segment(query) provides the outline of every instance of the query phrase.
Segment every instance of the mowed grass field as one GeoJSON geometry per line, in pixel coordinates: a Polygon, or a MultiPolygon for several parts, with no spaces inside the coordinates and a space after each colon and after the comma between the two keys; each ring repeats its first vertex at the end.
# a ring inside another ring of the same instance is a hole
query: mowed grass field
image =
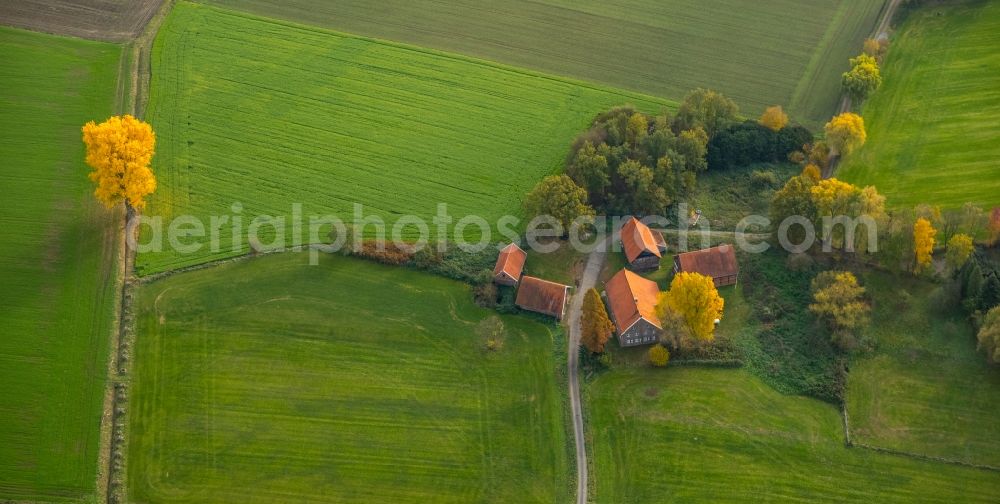
{"type": "Polygon", "coordinates": [[[1000,3],[971,1],[921,8],[910,16],[894,37],[883,70],[884,84],[864,106],[864,116],[868,132],[868,143],[841,164],[838,176],[855,183],[875,185],[887,197],[890,205],[907,206],[926,203],[955,208],[969,202],[988,207],[1000,205],[1000,120],[1000,37],[1000,3]]]}
{"type": "Polygon", "coordinates": [[[364,0],[207,0],[212,3],[334,28],[342,31],[440,49],[679,100],[689,91],[699,86],[716,89],[735,99],[753,117],[769,105],[780,104],[796,119],[812,126],[820,125],[834,112],[839,98],[840,73],[847,70],[848,59],[860,51],[862,41],[873,29],[884,0],[770,0],[764,3],[741,0],[520,0],[439,2],[428,0],[388,0],[374,5],[364,0]]]}
{"type": "Polygon", "coordinates": [[[881,274],[868,274],[863,280],[872,298],[879,301],[875,306],[869,336],[876,342],[876,349],[870,356],[862,357],[852,364],[848,384],[847,401],[854,441],[871,445],[1000,468],[1000,370],[989,366],[981,352],[977,352],[974,332],[968,321],[952,308],[939,306],[938,287],[927,282],[881,274]]]}
{"type": "Polygon", "coordinates": [[[564,343],[546,326],[525,317],[503,317],[507,334],[502,351],[485,352],[475,329],[491,312],[473,306],[468,285],[410,270],[384,266],[345,257],[324,255],[318,266],[308,266],[305,254],[280,254],[173,276],[141,287],[137,300],[137,334],[128,479],[130,499],[135,502],[233,503],[322,502],[450,503],[455,502],[568,502],[572,472],[563,398],[564,343]]]}
{"type": "Polygon", "coordinates": [[[591,499],[597,503],[722,502],[956,502],[995,502],[1000,480],[995,473],[844,447],[841,420],[834,406],[808,398],[781,395],[744,370],[677,367],[658,370],[648,368],[618,369],[604,373],[586,385],[585,393],[593,470],[591,499]]]}
{"type": "MultiPolygon", "coordinates": [[[[365,214],[383,217],[390,225],[404,214],[430,219],[444,202],[455,219],[477,214],[494,226],[500,215],[520,213],[521,198],[543,176],[561,170],[570,144],[599,111],[627,102],[654,112],[671,103],[641,95],[602,88],[423,49],[375,41],[204,6],[178,2],[160,30],[153,52],[153,76],[148,116],[158,134],[158,154],[153,164],[160,184],[146,213],[170,218],[191,213],[207,222],[210,215],[229,214],[232,203],[242,202],[244,224],[257,215],[289,215],[294,203],[302,203],[305,215],[333,213],[351,221],[355,202],[365,205],[365,214]]],[[[173,252],[141,254],[137,261],[142,274],[233,254],[226,225],[220,251],[185,255],[173,252]]],[[[479,228],[472,226],[465,233],[475,238],[479,228]]],[[[416,228],[408,225],[403,234],[416,235],[416,228]]]]}
{"type": "Polygon", "coordinates": [[[0,187],[4,188],[0,204],[0,306],[2,316],[0,350],[0,500],[75,500],[95,492],[102,395],[112,323],[115,242],[114,214],[94,202],[85,164],[80,128],[88,120],[102,120],[114,111],[115,86],[121,48],[115,45],[64,38],[2,27],[0,31],[0,132],[0,187]]]}

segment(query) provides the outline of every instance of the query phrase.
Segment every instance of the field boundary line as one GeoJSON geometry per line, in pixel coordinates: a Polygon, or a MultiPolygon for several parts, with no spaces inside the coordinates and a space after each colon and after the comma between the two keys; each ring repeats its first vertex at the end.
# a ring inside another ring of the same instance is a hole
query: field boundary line
{"type": "Polygon", "coordinates": [[[840,410],[844,434],[844,442],[846,449],[857,448],[870,451],[927,462],[939,463],[991,472],[1000,473],[1000,467],[987,464],[981,464],[931,455],[890,448],[882,447],[856,442],[851,438],[849,416],[847,405],[846,393],[845,393],[840,410]]]}
{"type": "MultiPolygon", "coordinates": [[[[136,282],[134,276],[135,251],[128,246],[127,212],[124,216],[116,216],[115,221],[121,220],[114,233],[121,241],[115,258],[116,264],[113,269],[117,275],[115,290],[119,296],[115,303],[111,350],[108,361],[108,377],[105,389],[105,398],[101,424],[97,477],[97,500],[109,504],[118,504],[127,500],[127,479],[126,462],[128,447],[128,418],[131,344],[134,339],[133,289],[136,282]]],[[[161,3],[157,12],[148,20],[139,36],[131,42],[123,45],[116,90],[116,113],[129,114],[142,118],[143,101],[148,94],[150,75],[149,54],[160,26],[174,4],[175,0],[166,0],[161,3]],[[147,63],[143,72],[143,60],[147,63]]]]}

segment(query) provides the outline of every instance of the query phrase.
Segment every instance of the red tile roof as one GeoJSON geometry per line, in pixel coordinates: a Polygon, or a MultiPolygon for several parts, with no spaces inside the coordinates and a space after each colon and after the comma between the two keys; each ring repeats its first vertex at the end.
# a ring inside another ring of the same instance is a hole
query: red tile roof
{"type": "Polygon", "coordinates": [[[728,244],[711,248],[679,254],[675,256],[675,262],[679,270],[685,272],[695,272],[714,278],[726,277],[738,274],[739,268],[735,253],[735,248],[728,244]]]}
{"type": "Polygon", "coordinates": [[[642,223],[633,216],[621,227],[621,238],[625,254],[627,259],[630,263],[636,260],[642,253],[647,252],[658,257],[662,257],[655,238],[649,227],[642,223]]]}
{"type": "Polygon", "coordinates": [[[515,303],[520,308],[549,315],[561,319],[564,313],[569,287],[565,285],[529,276],[524,276],[519,285],[515,303]]]}
{"type": "Polygon", "coordinates": [[[500,251],[493,273],[495,278],[503,271],[515,281],[519,280],[527,257],[526,252],[514,243],[512,243],[500,251]]]}
{"type": "Polygon", "coordinates": [[[605,285],[609,305],[619,334],[625,331],[641,318],[645,319],[659,327],[661,322],[656,315],[656,306],[660,292],[656,282],[646,279],[631,271],[622,269],[609,280],[605,285]]]}

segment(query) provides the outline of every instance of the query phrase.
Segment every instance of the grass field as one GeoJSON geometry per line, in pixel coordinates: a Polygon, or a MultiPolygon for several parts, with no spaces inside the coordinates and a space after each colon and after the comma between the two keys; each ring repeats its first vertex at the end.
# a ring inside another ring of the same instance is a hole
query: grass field
{"type": "Polygon", "coordinates": [[[113,214],[94,203],[84,164],[80,127],[87,120],[101,120],[112,113],[120,48],[114,45],[63,38],[0,27],[0,128],[4,135],[0,145],[0,183],[4,195],[0,200],[0,312],[3,316],[3,335],[0,339],[0,446],[0,500],[76,500],[95,491],[99,429],[112,317],[115,241],[113,214]]]}
{"type": "Polygon", "coordinates": [[[982,353],[976,351],[974,331],[956,307],[942,306],[934,292],[941,287],[925,282],[882,274],[868,274],[863,280],[876,303],[869,335],[877,344],[874,354],[858,360],[852,365],[847,396],[853,438],[858,442],[910,452],[1000,467],[1000,370],[988,366],[982,353]]]}
{"type": "Polygon", "coordinates": [[[956,502],[995,502],[1000,480],[995,473],[844,447],[840,419],[835,407],[812,399],[782,395],[743,370],[676,367],[661,370],[621,369],[605,372],[586,385],[584,394],[590,432],[592,461],[592,501],[598,503],[711,502],[956,502]]]}
{"type": "Polygon", "coordinates": [[[751,115],[759,114],[766,105],[782,104],[797,119],[814,126],[830,118],[839,98],[840,73],[846,70],[848,58],[860,51],[862,40],[870,34],[884,0],[778,0],[750,3],[742,0],[505,0],[486,3],[470,0],[451,2],[392,0],[380,2],[376,8],[365,0],[208,0],[214,3],[277,17],[283,17],[354,33],[460,53],[559,75],[564,75],[679,100],[690,90],[697,87],[715,88],[734,98],[751,115]]]}
{"type": "Polygon", "coordinates": [[[282,254],[179,275],[144,286],[137,299],[138,332],[133,393],[129,475],[130,497],[135,502],[235,503],[272,502],[568,502],[571,471],[562,395],[563,343],[545,326],[522,317],[504,317],[508,335],[501,352],[484,352],[474,328],[490,313],[473,305],[467,285],[417,272],[336,256],[324,256],[319,266],[307,266],[304,254],[282,254]]]}
{"type": "Polygon", "coordinates": [[[1000,120],[1000,58],[1000,3],[972,1],[951,5],[926,7],[912,13],[893,39],[883,70],[884,84],[864,106],[864,116],[868,130],[868,144],[845,160],[837,176],[852,182],[876,185],[893,206],[912,206],[923,202],[956,208],[967,202],[989,207],[1000,205],[1000,141],[1000,120]]]}
{"type": "MultiPolygon", "coordinates": [[[[177,5],[160,30],[153,54],[153,79],[148,114],[158,134],[158,154],[154,162],[160,184],[147,213],[168,218],[187,213],[202,217],[229,213],[233,202],[242,202],[244,223],[258,215],[289,215],[292,203],[303,203],[305,215],[335,213],[350,221],[355,202],[364,204],[366,214],[379,215],[391,223],[406,213],[431,219],[440,201],[456,219],[475,213],[494,225],[501,215],[519,212],[521,197],[543,176],[561,169],[571,141],[602,109],[629,102],[647,110],[658,110],[669,103],[642,96],[596,87],[417,48],[384,43],[183,2],[177,5]]],[[[233,253],[225,235],[221,252],[182,256],[173,252],[141,255],[137,262],[143,274],[233,253]]]]}

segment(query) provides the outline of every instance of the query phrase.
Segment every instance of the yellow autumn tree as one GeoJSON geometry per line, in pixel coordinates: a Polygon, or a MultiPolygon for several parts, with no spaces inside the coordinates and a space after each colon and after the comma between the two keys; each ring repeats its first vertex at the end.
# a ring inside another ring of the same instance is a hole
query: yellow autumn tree
{"type": "Polygon", "coordinates": [[[832,341],[843,349],[848,350],[856,347],[856,338],[854,334],[867,324],[869,320],[870,308],[864,300],[865,288],[859,285],[856,277],[851,272],[837,271],[824,271],[815,277],[811,284],[814,302],[809,305],[809,310],[828,323],[832,332],[832,341]]]}
{"type": "Polygon", "coordinates": [[[970,257],[974,249],[974,245],[972,237],[966,234],[958,233],[953,236],[949,239],[947,244],[946,259],[949,265],[956,270],[962,267],[970,257]]]}
{"type": "Polygon", "coordinates": [[[700,341],[707,342],[714,340],[715,321],[722,318],[724,304],[724,300],[718,293],[713,281],[710,277],[698,273],[682,272],[675,276],[668,291],[662,294],[657,306],[657,314],[673,311],[681,317],[690,334],[700,341]]]}
{"type": "Polygon", "coordinates": [[[864,144],[866,140],[866,133],[863,118],[857,114],[846,112],[832,118],[825,126],[826,141],[829,146],[841,154],[846,155],[864,144]]]}
{"type": "Polygon", "coordinates": [[[93,120],[82,127],[83,139],[86,146],[86,162],[92,169],[89,178],[97,185],[94,195],[102,203],[109,208],[123,202],[130,213],[134,209],[142,209],[145,205],[145,197],[156,189],[156,181],[149,164],[154,154],[155,136],[150,125],[129,115],[111,117],[98,125],[93,120]]]}
{"type": "Polygon", "coordinates": [[[917,219],[914,225],[913,239],[914,237],[915,270],[920,271],[932,263],[932,254],[935,243],[935,237],[937,233],[929,220],[922,217],[917,219]]]}
{"type": "Polygon", "coordinates": [[[758,121],[761,125],[770,129],[776,132],[781,130],[788,124],[789,120],[788,116],[783,110],[781,106],[772,106],[767,108],[758,121]]]}
{"type": "Polygon", "coordinates": [[[592,288],[586,292],[583,303],[581,318],[581,343],[592,353],[603,353],[607,342],[614,331],[614,327],[608,316],[603,302],[597,290],[592,288]]]}

